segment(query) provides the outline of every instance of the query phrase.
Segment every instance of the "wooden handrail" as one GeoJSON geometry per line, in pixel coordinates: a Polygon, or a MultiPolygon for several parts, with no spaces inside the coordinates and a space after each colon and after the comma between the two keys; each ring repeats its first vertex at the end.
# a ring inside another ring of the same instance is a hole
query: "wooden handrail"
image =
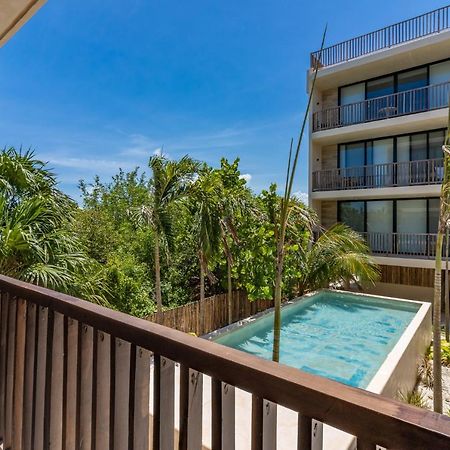
{"type": "MultiPolygon", "coordinates": [[[[304,416],[311,417],[356,436],[366,442],[373,442],[388,448],[423,448],[444,449],[450,446],[450,418],[431,412],[423,410],[359,389],[346,386],[328,379],[313,375],[198,338],[63,294],[0,275],[0,292],[9,296],[8,304],[13,304],[18,298],[47,309],[53,316],[57,313],[132,344],[174,361],[219,380],[247,391],[257,396],[299,412],[304,416]]],[[[50,343],[47,352],[53,348],[50,343]]]]}
{"type": "Polygon", "coordinates": [[[362,189],[433,184],[438,184],[442,183],[443,171],[443,159],[439,158],[422,160],[397,162],[360,166],[345,168],[326,169],[312,172],[312,191],[319,191],[362,189]]]}
{"type": "MultiPolygon", "coordinates": [[[[319,63],[319,67],[324,67],[333,65],[348,61],[383,49],[388,48],[429,35],[437,33],[450,27],[450,6],[446,6],[423,14],[388,26],[361,36],[350,39],[323,49],[319,63]]],[[[311,53],[310,63],[312,69],[315,65],[320,55],[319,50],[311,53]]]]}
{"type": "Polygon", "coordinates": [[[349,104],[336,106],[319,111],[313,112],[313,132],[380,120],[448,107],[448,103],[450,90],[450,82],[436,84],[391,94],[361,101],[349,104]]]}

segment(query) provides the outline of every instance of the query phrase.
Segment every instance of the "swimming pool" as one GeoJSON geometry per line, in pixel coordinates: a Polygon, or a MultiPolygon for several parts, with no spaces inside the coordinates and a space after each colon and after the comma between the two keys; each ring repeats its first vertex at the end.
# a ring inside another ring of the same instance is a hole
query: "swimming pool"
{"type": "MultiPolygon", "coordinates": [[[[324,290],[286,305],[282,308],[282,318],[280,362],[307,372],[326,377],[355,387],[366,388],[414,318],[421,307],[422,303],[364,295],[324,290]]],[[[244,325],[210,336],[217,343],[247,352],[266,359],[272,359],[273,323],[273,313],[266,313],[244,325]]]]}

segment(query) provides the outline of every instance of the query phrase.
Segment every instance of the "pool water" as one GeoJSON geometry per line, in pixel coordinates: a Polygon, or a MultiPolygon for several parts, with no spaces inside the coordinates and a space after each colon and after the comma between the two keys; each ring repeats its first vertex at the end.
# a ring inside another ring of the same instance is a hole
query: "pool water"
{"type": "MultiPolygon", "coordinates": [[[[282,316],[280,362],[313,374],[320,375],[353,386],[363,388],[367,386],[420,308],[421,304],[331,291],[322,291],[281,308],[282,316]]],[[[250,323],[220,335],[213,341],[267,359],[272,359],[273,325],[273,313],[268,313],[250,323]]]]}

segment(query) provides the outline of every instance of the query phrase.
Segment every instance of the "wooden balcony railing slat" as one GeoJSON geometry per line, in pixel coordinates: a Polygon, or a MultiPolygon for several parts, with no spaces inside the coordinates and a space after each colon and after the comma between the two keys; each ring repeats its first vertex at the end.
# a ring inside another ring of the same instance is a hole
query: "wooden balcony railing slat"
{"type": "Polygon", "coordinates": [[[8,296],[9,305],[8,312],[8,332],[7,351],[6,374],[5,414],[5,439],[4,444],[5,448],[10,448],[12,444],[13,403],[14,381],[14,365],[16,330],[16,322],[17,302],[10,296],[8,296]]]}
{"type": "Polygon", "coordinates": [[[17,299],[16,328],[15,357],[14,365],[13,412],[12,437],[12,442],[14,450],[22,450],[23,446],[23,437],[22,433],[23,427],[23,410],[24,388],[25,351],[27,306],[26,301],[22,299],[17,299]]]}
{"type": "Polygon", "coordinates": [[[311,417],[306,416],[300,413],[299,412],[298,419],[298,434],[297,443],[298,441],[297,448],[299,450],[311,450],[312,446],[312,421],[311,417]]]}
{"type": "Polygon", "coordinates": [[[107,450],[111,449],[111,431],[110,427],[111,421],[111,402],[110,398],[111,390],[111,336],[101,331],[97,331],[96,342],[96,404],[95,443],[95,450],[107,450]]]}
{"type": "Polygon", "coordinates": [[[32,436],[33,419],[35,383],[34,374],[35,376],[36,354],[36,349],[38,338],[37,331],[38,309],[35,304],[27,302],[26,334],[25,353],[24,381],[23,416],[22,444],[24,449],[32,448],[32,436]]]}
{"type": "MultiPolygon", "coordinates": [[[[180,450],[184,448],[188,450],[195,450],[202,447],[203,425],[203,374],[190,368],[188,372],[187,399],[187,426],[186,447],[180,447],[180,450]]],[[[183,364],[182,367],[186,367],[183,364]]]]}
{"type": "Polygon", "coordinates": [[[45,415],[46,379],[46,368],[47,348],[48,344],[47,339],[48,332],[49,312],[48,308],[41,306],[38,313],[38,338],[36,354],[35,379],[34,419],[33,436],[33,449],[38,450],[44,450],[44,421],[45,415]]]}
{"type": "Polygon", "coordinates": [[[66,322],[67,332],[67,340],[65,358],[65,370],[66,374],[65,395],[65,450],[78,450],[76,445],[79,434],[79,413],[80,391],[81,367],[81,351],[80,347],[81,339],[81,333],[80,335],[81,326],[78,321],[71,318],[67,318],[66,322]]]}
{"type": "Polygon", "coordinates": [[[97,400],[93,398],[93,346],[94,332],[93,327],[85,324],[81,324],[81,346],[80,351],[81,357],[81,361],[79,409],[79,437],[77,440],[81,450],[90,450],[93,437],[93,402],[97,400]]]}
{"type": "Polygon", "coordinates": [[[136,350],[136,360],[135,364],[136,368],[135,375],[134,402],[134,439],[133,450],[149,450],[149,445],[150,407],[150,361],[151,355],[149,351],[139,347],[136,350]]]}
{"type": "Polygon", "coordinates": [[[160,446],[160,450],[171,450],[174,448],[175,436],[175,400],[175,362],[165,357],[161,357],[160,370],[160,424],[159,428],[160,446]]]}
{"type": "Polygon", "coordinates": [[[129,444],[128,438],[129,434],[129,413],[130,391],[130,366],[131,344],[116,337],[115,342],[115,379],[114,428],[112,432],[114,433],[114,444],[113,449],[117,450],[127,448],[129,444]]]}
{"type": "Polygon", "coordinates": [[[48,360],[51,360],[50,387],[50,394],[49,405],[50,409],[49,416],[49,442],[50,444],[48,448],[56,450],[62,449],[63,443],[63,429],[62,425],[63,421],[64,379],[64,316],[56,311],[53,318],[53,328],[51,353],[47,355],[48,360]]]}
{"type": "Polygon", "coordinates": [[[8,330],[7,326],[8,322],[8,307],[9,309],[8,293],[0,291],[0,305],[1,309],[0,314],[1,325],[0,332],[0,441],[4,441],[5,437],[5,417],[6,383],[6,375],[7,353],[8,330]]]}
{"type": "Polygon", "coordinates": [[[185,365],[180,365],[180,375],[179,388],[180,392],[179,396],[179,415],[180,419],[179,432],[179,450],[188,450],[188,432],[189,410],[189,367],[185,365]]]}
{"type": "Polygon", "coordinates": [[[252,425],[251,434],[251,450],[263,450],[263,398],[252,394],[252,406],[251,427],[252,425]]]}
{"type": "Polygon", "coordinates": [[[222,437],[223,439],[222,426],[222,382],[216,378],[211,378],[211,431],[212,435],[211,444],[211,450],[222,450],[223,446],[222,437]]]}

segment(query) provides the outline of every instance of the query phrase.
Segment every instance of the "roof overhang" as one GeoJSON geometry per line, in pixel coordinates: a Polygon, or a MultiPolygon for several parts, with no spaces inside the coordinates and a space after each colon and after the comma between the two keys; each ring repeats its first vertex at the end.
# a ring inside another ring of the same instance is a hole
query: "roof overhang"
{"type": "Polygon", "coordinates": [[[37,11],[47,0],[0,0],[0,47],[4,45],[37,11]]]}

